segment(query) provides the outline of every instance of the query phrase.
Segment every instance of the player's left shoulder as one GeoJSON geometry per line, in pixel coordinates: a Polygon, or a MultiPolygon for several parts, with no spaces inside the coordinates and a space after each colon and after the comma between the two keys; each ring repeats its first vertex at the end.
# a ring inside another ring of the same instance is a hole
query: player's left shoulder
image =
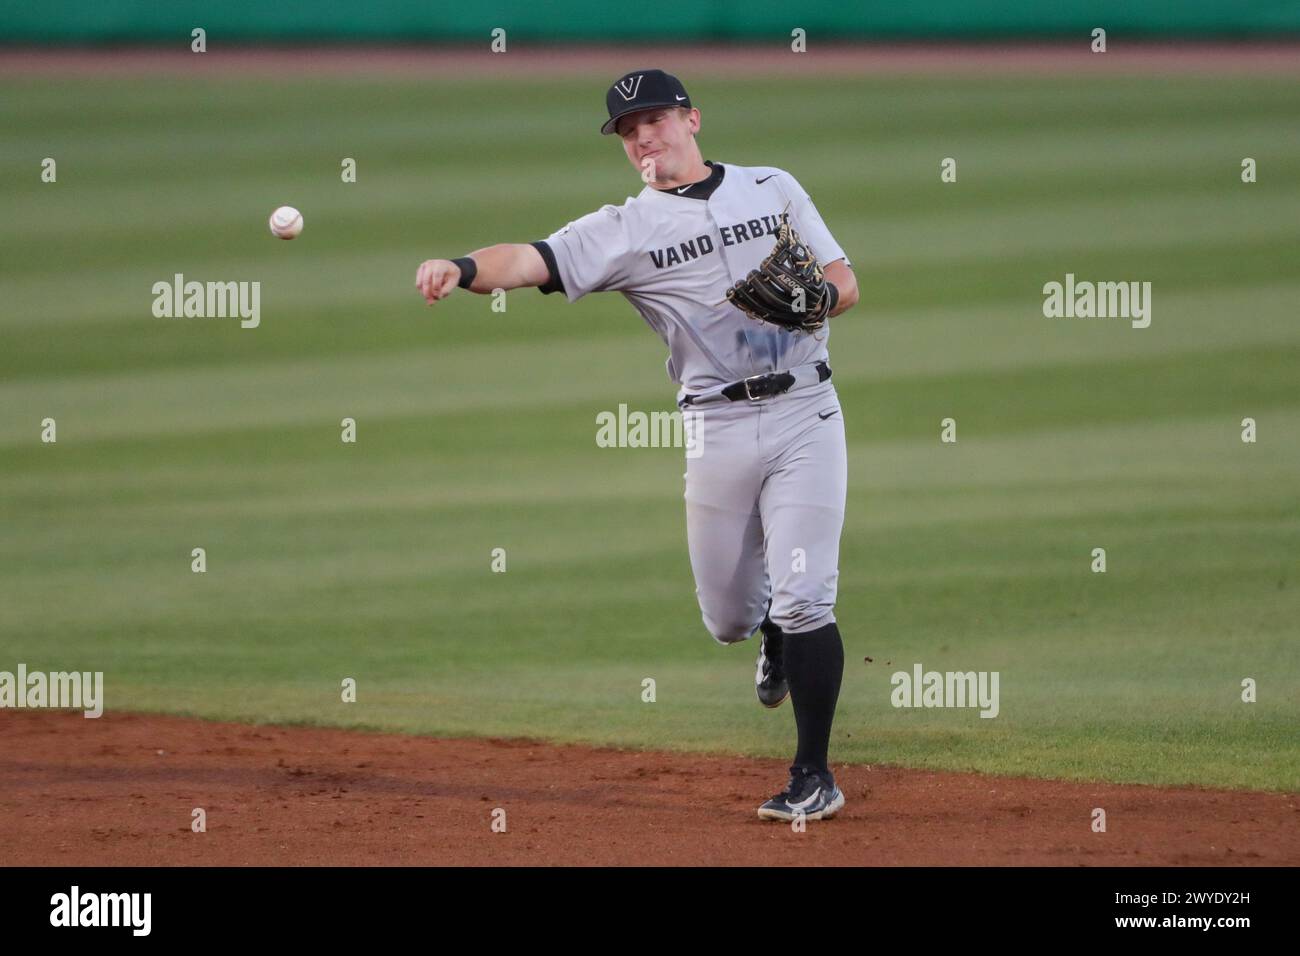
{"type": "Polygon", "coordinates": [[[801,201],[807,196],[807,192],[797,179],[787,170],[774,166],[765,165],[761,166],[748,166],[728,167],[735,170],[738,179],[746,184],[746,191],[753,190],[757,194],[772,192],[783,202],[792,201],[801,201]]]}
{"type": "Polygon", "coordinates": [[[744,166],[732,164],[725,164],[729,174],[734,174],[736,178],[745,181],[758,185],[771,181],[778,181],[783,184],[793,179],[787,171],[778,167],[770,166],[744,166]]]}

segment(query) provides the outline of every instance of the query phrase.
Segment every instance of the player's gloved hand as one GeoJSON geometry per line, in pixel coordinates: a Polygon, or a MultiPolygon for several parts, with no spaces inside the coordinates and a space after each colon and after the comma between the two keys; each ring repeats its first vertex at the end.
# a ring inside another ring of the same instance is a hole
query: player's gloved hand
{"type": "Polygon", "coordinates": [[[823,270],[810,249],[800,238],[788,221],[783,221],[777,233],[776,245],[760,266],[726,292],[727,299],[736,307],[754,319],[769,322],[794,331],[812,332],[822,328],[837,299],[836,289],[826,281],[823,270]]]}
{"type": "Polygon", "coordinates": [[[415,284],[430,305],[444,298],[457,288],[461,275],[460,268],[454,262],[444,259],[433,259],[423,262],[418,268],[415,284]]]}

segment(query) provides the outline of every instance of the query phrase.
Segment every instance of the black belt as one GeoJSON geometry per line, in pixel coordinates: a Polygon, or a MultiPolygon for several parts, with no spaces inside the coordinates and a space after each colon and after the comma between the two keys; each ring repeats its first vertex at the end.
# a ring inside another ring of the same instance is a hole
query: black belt
{"type": "MultiPolygon", "coordinates": [[[[789,372],[774,372],[749,377],[721,388],[721,395],[731,401],[749,400],[754,401],[782,394],[789,390],[796,382],[795,376],[789,372]]],[[[828,363],[819,361],[815,363],[819,384],[831,378],[832,373],[828,363]]],[[[688,405],[693,404],[700,396],[686,395],[681,404],[688,405]]]]}

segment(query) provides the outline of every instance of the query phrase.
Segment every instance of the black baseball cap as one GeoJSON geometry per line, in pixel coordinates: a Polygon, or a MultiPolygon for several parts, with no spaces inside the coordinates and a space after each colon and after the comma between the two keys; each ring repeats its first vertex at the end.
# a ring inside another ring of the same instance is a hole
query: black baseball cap
{"type": "Polygon", "coordinates": [[[680,107],[691,108],[691,102],[681,82],[674,76],[657,69],[634,71],[626,74],[611,86],[605,96],[609,118],[600,129],[602,134],[614,133],[618,119],[627,114],[647,109],[667,107],[680,107]]]}

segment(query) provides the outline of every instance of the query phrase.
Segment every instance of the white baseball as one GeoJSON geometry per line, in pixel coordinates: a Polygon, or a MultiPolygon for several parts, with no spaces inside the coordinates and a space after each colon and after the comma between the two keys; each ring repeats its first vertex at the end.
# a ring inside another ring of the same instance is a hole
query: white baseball
{"type": "Polygon", "coordinates": [[[279,238],[287,240],[295,238],[303,231],[303,218],[301,214],[296,208],[289,206],[280,206],[272,213],[269,220],[269,225],[271,233],[279,238]]]}

